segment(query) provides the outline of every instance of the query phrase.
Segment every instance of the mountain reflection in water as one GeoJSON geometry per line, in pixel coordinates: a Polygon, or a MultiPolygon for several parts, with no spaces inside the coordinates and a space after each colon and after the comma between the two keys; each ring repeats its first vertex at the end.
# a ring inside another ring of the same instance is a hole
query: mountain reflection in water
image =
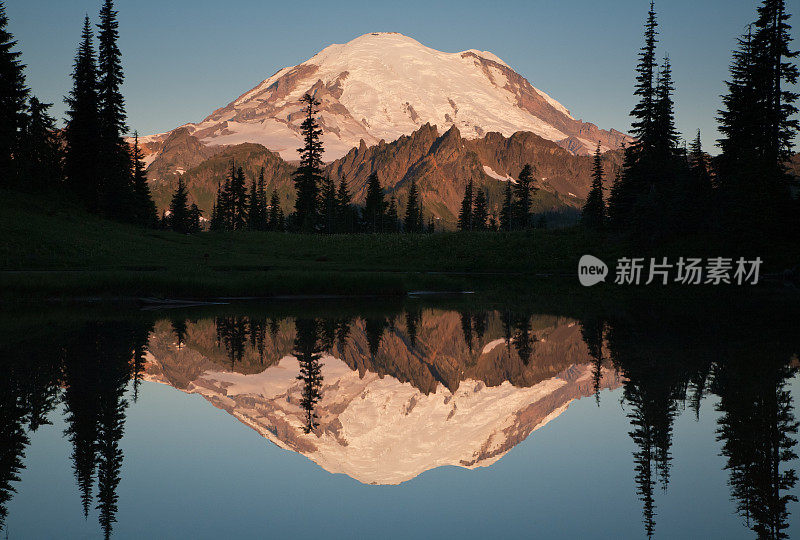
{"type": "Polygon", "coordinates": [[[19,484],[32,434],[62,410],[76,490],[85,517],[96,510],[101,532],[110,538],[117,519],[123,455],[121,448],[127,411],[136,405],[142,381],[160,383],[200,396],[284,449],[300,453],[331,473],[343,473],[364,484],[402,484],[433,468],[449,465],[467,468],[489,467],[538,429],[563,413],[574,400],[589,397],[601,404],[602,390],[620,389],[634,450],[632,458],[633,486],[642,506],[643,534],[656,535],[658,488],[668,490],[673,466],[673,428],[679,414],[701,417],[706,396],[715,396],[716,435],[729,479],[730,495],[743,524],[758,538],[789,538],[789,518],[795,501],[797,420],[787,383],[796,375],[800,337],[790,323],[765,325],[763,317],[747,317],[747,337],[741,319],[659,315],[646,308],[612,316],[600,310],[581,310],[572,316],[535,314],[521,309],[444,309],[414,304],[397,309],[326,309],[178,314],[49,323],[21,330],[9,321],[0,353],[4,376],[0,383],[0,528],[8,521],[8,506],[19,484]]]}

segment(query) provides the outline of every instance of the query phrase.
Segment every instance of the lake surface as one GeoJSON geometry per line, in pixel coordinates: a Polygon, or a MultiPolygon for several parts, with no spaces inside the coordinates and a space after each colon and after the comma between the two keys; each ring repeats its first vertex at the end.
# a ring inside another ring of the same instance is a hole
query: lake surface
{"type": "Polygon", "coordinates": [[[328,301],[154,311],[93,310],[83,307],[51,309],[44,313],[6,313],[0,321],[0,525],[7,538],[547,538],[787,538],[800,536],[797,502],[797,418],[799,331],[796,307],[759,302],[665,308],[646,304],[603,306],[550,302],[479,302],[461,298],[359,302],[328,301]]]}

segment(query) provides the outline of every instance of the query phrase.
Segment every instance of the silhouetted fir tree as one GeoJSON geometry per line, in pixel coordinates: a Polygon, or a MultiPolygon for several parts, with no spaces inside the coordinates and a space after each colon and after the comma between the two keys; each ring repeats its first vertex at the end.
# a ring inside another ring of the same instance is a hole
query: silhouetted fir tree
{"type": "Polygon", "coordinates": [[[220,213],[219,209],[219,205],[221,197],[221,186],[218,182],[216,198],[212,206],[212,210],[211,215],[209,222],[209,231],[219,231],[224,230],[224,226],[223,219],[220,213]]]}
{"type": "Polygon", "coordinates": [[[295,323],[296,329],[296,335],[294,343],[294,354],[300,364],[300,372],[297,378],[303,382],[300,405],[305,413],[305,424],[303,429],[305,433],[311,433],[318,425],[315,408],[321,397],[321,388],[323,380],[321,369],[321,349],[318,344],[318,322],[312,319],[297,319],[295,323]]]}
{"type": "Polygon", "coordinates": [[[273,190],[270,202],[269,217],[269,230],[274,231],[284,231],[284,215],[280,205],[280,201],[277,190],[273,190]]]}
{"type": "Polygon", "coordinates": [[[465,194],[463,199],[458,217],[458,229],[461,231],[468,231],[472,230],[473,195],[473,183],[470,179],[465,188],[465,194]]]}
{"type": "Polygon", "coordinates": [[[696,137],[692,142],[688,156],[689,173],[687,177],[688,181],[684,188],[684,198],[690,211],[689,219],[695,229],[701,228],[706,221],[710,209],[712,209],[714,196],[711,163],[709,158],[702,148],[701,134],[699,129],[696,137]]]}
{"type": "Polygon", "coordinates": [[[179,233],[189,233],[191,229],[191,225],[188,202],[188,192],[181,176],[179,178],[178,185],[170,203],[168,221],[170,229],[179,233]]]}
{"type": "Polygon", "coordinates": [[[518,182],[514,185],[515,199],[515,203],[513,209],[513,221],[517,228],[524,229],[530,227],[531,223],[532,192],[539,190],[533,184],[533,177],[531,165],[526,164],[523,168],[518,177],[518,182]]]}
{"type": "MultiPolygon", "coordinates": [[[[435,219],[433,215],[432,214],[429,218],[427,227],[426,231],[429,235],[435,233],[436,226],[435,223],[435,219]]],[[[422,214],[422,211],[420,211],[420,214],[422,214]]]]}
{"type": "Polygon", "coordinates": [[[504,197],[500,213],[500,231],[512,231],[512,225],[514,209],[513,192],[512,193],[511,181],[505,182],[504,197]]]}
{"type": "Polygon", "coordinates": [[[650,149],[654,144],[654,135],[655,111],[657,99],[655,81],[657,73],[656,50],[658,30],[658,24],[653,0],[651,1],[645,26],[645,44],[640,50],[634,95],[640,99],[630,114],[633,119],[631,134],[636,140],[634,147],[641,149],[650,149]]]}
{"type": "Polygon", "coordinates": [[[420,209],[420,200],[418,188],[415,179],[412,178],[412,182],[409,191],[404,222],[404,232],[409,233],[413,233],[422,232],[422,217],[420,209]]]}
{"type": "Polygon", "coordinates": [[[35,97],[31,97],[26,118],[20,136],[20,141],[15,162],[15,167],[19,175],[19,186],[31,190],[52,190],[60,186],[62,181],[61,161],[62,157],[61,146],[57,136],[57,131],[54,119],[46,112],[53,105],[42,103],[35,97]]]}
{"type": "Polygon", "coordinates": [[[258,230],[259,214],[259,202],[257,180],[254,178],[251,182],[250,188],[247,200],[248,200],[247,219],[247,229],[252,231],[254,230],[258,230]]]}
{"type": "Polygon", "coordinates": [[[158,220],[157,210],[151,194],[146,174],[146,169],[138,142],[138,133],[135,133],[132,160],[133,167],[132,176],[132,186],[134,202],[134,216],[135,222],[144,227],[155,227],[158,220]]]}
{"type": "Polygon", "coordinates": [[[798,129],[795,103],[799,95],[789,89],[798,80],[798,67],[791,59],[797,57],[797,52],[791,50],[789,18],[783,0],[764,0],[758,9],[758,20],[739,41],[739,47],[734,53],[727,95],[723,96],[723,107],[718,118],[723,137],[719,142],[722,149],[717,180],[723,217],[720,225],[726,230],[753,230],[753,239],[758,240],[765,233],[782,233],[787,227],[791,201],[785,164],[791,154],[793,138],[798,129]]]}
{"type": "Polygon", "coordinates": [[[245,230],[247,226],[248,198],[247,193],[246,181],[243,169],[239,167],[230,185],[231,221],[231,229],[236,231],[245,230]]]}
{"type": "Polygon", "coordinates": [[[658,68],[656,60],[656,51],[658,28],[654,4],[651,2],[645,27],[645,43],[640,52],[634,94],[639,100],[631,112],[632,122],[631,135],[637,140],[625,149],[624,171],[613,189],[609,203],[609,217],[612,224],[619,228],[631,228],[640,225],[634,213],[638,198],[649,192],[648,187],[651,182],[651,164],[648,159],[654,149],[656,106],[658,100],[656,79],[658,68]]]}
{"type": "Polygon", "coordinates": [[[346,178],[343,177],[340,182],[336,198],[336,205],[337,227],[341,232],[350,233],[355,232],[356,218],[355,212],[351,205],[352,199],[347,183],[346,178]]]}
{"type": "Polygon", "coordinates": [[[595,230],[599,230],[603,228],[606,220],[606,208],[603,196],[603,176],[604,174],[600,142],[598,143],[593,160],[592,175],[592,182],[591,187],[582,211],[581,223],[586,227],[595,230]]]}
{"type": "Polygon", "coordinates": [[[193,234],[202,231],[202,226],[201,222],[202,212],[196,204],[192,203],[189,208],[188,217],[188,232],[193,234]]]}
{"type": "Polygon", "coordinates": [[[316,119],[317,107],[321,103],[308,93],[301,98],[305,112],[305,119],[301,125],[304,143],[304,147],[298,150],[301,158],[299,168],[293,173],[297,197],[295,205],[295,217],[298,229],[304,232],[312,232],[316,229],[317,219],[316,211],[319,192],[319,183],[324,179],[322,171],[322,155],[324,151],[321,139],[322,131],[316,119]]]}
{"type": "Polygon", "coordinates": [[[17,44],[13,36],[7,29],[9,20],[6,14],[4,3],[0,1],[0,186],[9,187],[15,183],[15,168],[12,163],[13,157],[18,150],[19,134],[25,122],[25,106],[28,94],[24,73],[25,65],[20,62],[21,53],[14,50],[17,44]]]}
{"type": "Polygon", "coordinates": [[[669,160],[675,157],[680,137],[675,127],[674,105],[672,96],[674,92],[671,63],[667,55],[659,70],[657,80],[653,124],[653,149],[656,159],[669,160]]]}
{"type": "Polygon", "coordinates": [[[335,183],[328,174],[322,179],[321,187],[319,215],[322,223],[322,231],[328,234],[332,234],[339,232],[337,228],[337,196],[335,183]]]}
{"type": "Polygon", "coordinates": [[[399,218],[396,198],[392,195],[386,214],[386,219],[385,228],[386,232],[393,233],[399,232],[400,228],[400,222],[399,218]]]}
{"type": "Polygon", "coordinates": [[[477,231],[484,231],[487,229],[488,209],[485,191],[481,188],[479,188],[475,197],[475,204],[472,219],[473,225],[473,229],[477,231]]]}
{"type": "Polygon", "coordinates": [[[100,133],[100,152],[97,157],[100,178],[102,210],[110,217],[127,221],[135,221],[136,210],[134,206],[132,186],[130,149],[123,136],[127,131],[125,105],[121,90],[124,77],[120,50],[118,46],[119,34],[117,16],[112,0],[104,0],[99,14],[97,67],[98,79],[98,113],[100,133]]]}
{"type": "Polygon", "coordinates": [[[262,167],[259,173],[258,182],[256,191],[257,203],[257,218],[254,220],[255,230],[264,231],[268,230],[269,226],[268,204],[266,192],[266,184],[264,174],[264,168],[262,167]]]}
{"type": "Polygon", "coordinates": [[[74,191],[87,205],[90,210],[97,211],[100,205],[100,184],[97,157],[101,151],[100,138],[100,131],[97,73],[91,26],[87,15],[84,22],[81,40],[76,56],[72,75],[73,87],[66,101],[69,108],[67,112],[67,125],[65,131],[65,147],[64,170],[67,182],[74,191]]]}
{"type": "Polygon", "coordinates": [[[363,212],[364,231],[374,233],[381,231],[386,207],[384,199],[384,193],[376,172],[372,172],[369,176],[367,182],[367,190],[363,212]]]}

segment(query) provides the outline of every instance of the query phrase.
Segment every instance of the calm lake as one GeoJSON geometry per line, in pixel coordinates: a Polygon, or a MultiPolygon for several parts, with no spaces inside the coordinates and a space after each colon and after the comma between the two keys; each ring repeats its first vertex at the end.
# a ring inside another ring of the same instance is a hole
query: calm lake
{"type": "Polygon", "coordinates": [[[41,312],[7,313],[0,320],[0,526],[6,538],[643,538],[787,538],[800,536],[797,476],[800,329],[795,296],[789,306],[760,301],[691,307],[561,305],[557,302],[482,302],[460,298],[295,302],[143,311],[60,307],[41,312]]]}

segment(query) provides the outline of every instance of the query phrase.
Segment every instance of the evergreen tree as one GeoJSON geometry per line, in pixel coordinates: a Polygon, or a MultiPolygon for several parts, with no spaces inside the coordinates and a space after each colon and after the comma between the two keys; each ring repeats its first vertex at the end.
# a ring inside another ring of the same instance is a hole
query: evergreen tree
{"type": "Polygon", "coordinates": [[[67,182],[78,195],[87,205],[90,210],[97,211],[100,205],[100,198],[97,158],[101,150],[99,143],[100,132],[98,111],[97,72],[93,43],[93,36],[88,15],[84,21],[81,41],[76,56],[72,75],[73,87],[66,101],[68,106],[65,136],[66,147],[64,165],[67,182]]]}
{"type": "Polygon", "coordinates": [[[458,229],[462,231],[467,231],[472,230],[472,220],[473,198],[473,183],[471,179],[466,185],[465,192],[458,218],[458,229]]]}
{"type": "Polygon", "coordinates": [[[240,166],[231,182],[230,189],[230,194],[231,230],[239,231],[247,229],[248,194],[247,196],[246,179],[243,170],[240,166]]]}
{"type": "Polygon", "coordinates": [[[319,213],[321,218],[323,231],[328,234],[339,232],[337,228],[337,199],[336,186],[328,174],[323,179],[322,184],[319,213]]]}
{"type": "Polygon", "coordinates": [[[482,189],[478,189],[475,199],[475,205],[472,218],[473,222],[473,229],[479,231],[484,231],[487,229],[488,209],[485,191],[482,189]]]}
{"type": "Polygon", "coordinates": [[[31,97],[27,116],[23,128],[18,153],[19,159],[15,159],[15,167],[25,182],[24,187],[35,190],[51,189],[61,184],[61,149],[54,120],[47,112],[51,104],[42,103],[35,97],[31,97]]]}
{"type": "Polygon", "coordinates": [[[351,233],[355,231],[355,217],[353,209],[351,205],[351,195],[345,178],[343,176],[338,189],[336,199],[336,212],[337,227],[340,232],[351,233]]]}
{"type": "Polygon", "coordinates": [[[640,99],[631,113],[633,120],[631,133],[637,140],[636,146],[645,149],[651,148],[653,143],[653,126],[655,119],[655,111],[657,99],[655,81],[657,69],[656,52],[658,30],[654,1],[651,1],[645,28],[645,44],[640,51],[637,69],[636,85],[634,95],[640,99]]]}
{"type": "Polygon", "coordinates": [[[368,178],[367,183],[367,192],[365,202],[363,219],[364,221],[364,227],[367,232],[377,233],[381,231],[383,227],[383,220],[385,209],[384,193],[376,172],[372,172],[368,178]]]}
{"type": "Polygon", "coordinates": [[[584,226],[588,228],[598,230],[604,226],[606,215],[605,203],[603,199],[603,177],[604,173],[602,161],[601,147],[599,142],[594,157],[592,173],[592,184],[585,204],[583,208],[581,221],[584,226]]]}
{"type": "Polygon", "coordinates": [[[260,205],[257,180],[254,178],[251,183],[248,199],[247,220],[247,229],[252,230],[259,230],[260,216],[260,205]]]}
{"type": "Polygon", "coordinates": [[[718,117],[723,138],[719,141],[722,151],[719,161],[718,183],[723,214],[722,226],[727,230],[745,228],[753,231],[757,240],[764,232],[781,233],[786,229],[791,201],[785,164],[792,151],[793,138],[798,129],[798,121],[795,117],[798,94],[788,89],[798,81],[798,66],[790,61],[799,54],[791,49],[789,17],[783,0],[764,0],[758,9],[758,20],[739,41],[739,47],[734,53],[727,95],[723,96],[723,107],[718,117]]]}
{"type": "Polygon", "coordinates": [[[268,214],[267,205],[266,186],[264,174],[264,168],[262,167],[259,173],[258,183],[256,193],[258,203],[257,206],[257,218],[255,221],[255,230],[266,231],[268,228],[268,214]]]}
{"type": "Polygon", "coordinates": [[[385,226],[386,232],[394,233],[399,232],[400,224],[398,213],[396,197],[392,196],[388,208],[386,215],[386,220],[385,226]]]}
{"type": "Polygon", "coordinates": [[[511,231],[512,229],[513,212],[514,204],[511,183],[510,181],[505,182],[504,197],[500,213],[500,230],[505,231],[511,231]]]}
{"type": "MultiPolygon", "coordinates": [[[[428,222],[426,231],[429,235],[435,233],[435,219],[433,215],[431,215],[428,222]]],[[[422,211],[420,209],[420,215],[422,215],[422,211]]]]}
{"type": "Polygon", "coordinates": [[[324,151],[321,139],[322,131],[316,119],[316,115],[320,102],[307,92],[300,100],[304,104],[306,117],[301,126],[304,142],[304,147],[298,150],[301,156],[299,168],[293,173],[297,196],[295,205],[297,226],[302,232],[313,232],[316,226],[317,220],[316,210],[319,192],[319,184],[324,178],[322,172],[322,155],[324,151]]]}
{"type": "Polygon", "coordinates": [[[138,133],[134,133],[134,145],[132,158],[133,168],[132,174],[133,182],[133,190],[135,217],[136,223],[146,227],[155,227],[156,223],[158,219],[156,206],[152,198],[147,178],[143,159],[138,142],[138,133]]]}
{"type": "Polygon", "coordinates": [[[412,178],[412,182],[409,191],[404,222],[404,231],[407,233],[411,233],[422,232],[422,217],[420,207],[419,194],[415,179],[412,178]]]}
{"type": "Polygon", "coordinates": [[[218,182],[217,192],[216,196],[215,201],[212,207],[211,217],[209,223],[209,231],[219,231],[224,230],[224,224],[222,216],[220,212],[219,207],[221,199],[221,186],[218,182]]]}
{"type": "Polygon", "coordinates": [[[713,195],[713,189],[710,158],[703,152],[700,129],[693,141],[688,155],[689,175],[689,185],[685,188],[687,203],[694,212],[690,217],[695,227],[700,227],[712,205],[713,195]]]}
{"type": "Polygon", "coordinates": [[[533,184],[532,167],[527,163],[520,173],[517,183],[514,188],[516,201],[514,207],[514,220],[516,227],[524,229],[528,228],[531,222],[532,192],[538,190],[533,184]]]}
{"type": "Polygon", "coordinates": [[[8,20],[3,2],[0,2],[0,186],[8,186],[13,185],[15,168],[12,164],[13,157],[16,152],[19,139],[19,133],[25,122],[25,105],[28,95],[24,72],[25,67],[20,60],[21,53],[14,50],[17,44],[12,34],[7,31],[8,20]]]}
{"type": "Polygon", "coordinates": [[[271,197],[269,213],[269,230],[274,231],[284,231],[284,215],[280,204],[280,200],[276,189],[274,189],[271,197]]]}
{"type": "Polygon", "coordinates": [[[170,214],[168,218],[169,227],[174,231],[180,233],[189,233],[191,230],[191,223],[188,202],[188,194],[182,178],[179,177],[178,186],[171,200],[170,207],[170,214]]]}
{"type": "Polygon", "coordinates": [[[674,105],[672,97],[674,90],[671,65],[669,57],[665,57],[657,78],[656,99],[653,122],[653,151],[656,159],[669,160],[676,156],[680,136],[675,128],[674,105]]]}
{"type": "Polygon", "coordinates": [[[130,148],[122,137],[127,131],[125,106],[121,88],[124,78],[120,50],[118,46],[119,37],[117,15],[112,0],[104,0],[100,13],[100,22],[97,26],[98,30],[98,53],[97,58],[98,86],[98,108],[100,152],[97,157],[99,163],[102,210],[110,217],[130,221],[135,220],[135,211],[133,199],[130,148]]]}
{"type": "Polygon", "coordinates": [[[188,233],[197,233],[201,231],[202,227],[201,222],[202,212],[196,204],[192,203],[189,209],[188,216],[188,233]]]}

